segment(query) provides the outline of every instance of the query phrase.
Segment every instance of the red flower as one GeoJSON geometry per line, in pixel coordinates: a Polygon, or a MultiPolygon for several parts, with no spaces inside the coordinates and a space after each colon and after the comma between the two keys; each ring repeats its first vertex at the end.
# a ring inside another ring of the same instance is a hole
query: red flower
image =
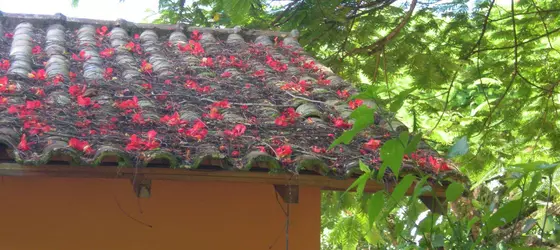
{"type": "Polygon", "coordinates": [[[91,99],[88,97],[84,97],[80,95],[80,96],[77,97],[77,102],[79,106],[83,107],[87,107],[91,105],[91,99]]]}
{"type": "Polygon", "coordinates": [[[31,88],[34,92],[35,90],[35,95],[42,97],[45,96],[45,93],[43,89],[41,88],[31,88]]]}
{"type": "Polygon", "coordinates": [[[279,126],[288,126],[289,124],[293,124],[297,121],[296,120],[300,115],[300,114],[296,112],[294,108],[290,107],[291,108],[286,109],[280,116],[275,119],[275,124],[279,126]]]}
{"type": "Polygon", "coordinates": [[[79,53],[79,54],[80,55],[72,54],[72,58],[73,60],[82,62],[92,57],[90,56],[86,56],[85,51],[86,50],[81,50],[79,53]]]}
{"type": "Polygon", "coordinates": [[[40,101],[39,100],[36,100],[32,101],[26,101],[26,106],[24,107],[28,110],[33,110],[41,108],[42,105],[40,101]]]}
{"type": "Polygon", "coordinates": [[[74,82],[75,81],[77,76],[76,73],[72,72],[69,72],[69,77],[72,82],[74,82]]]}
{"type": "Polygon", "coordinates": [[[190,129],[180,128],[178,132],[183,133],[188,136],[198,140],[199,141],[203,140],[206,136],[208,132],[206,128],[205,129],[206,125],[203,122],[199,120],[190,129]]]}
{"type": "Polygon", "coordinates": [[[446,171],[451,170],[451,169],[445,161],[446,160],[441,159],[437,159],[431,156],[429,156],[428,159],[428,161],[432,167],[436,172],[437,173],[440,171],[446,171]]]}
{"type": "Polygon", "coordinates": [[[75,97],[82,96],[86,89],[86,86],[81,87],[78,85],[73,85],[71,86],[70,86],[68,91],[70,95],[74,96],[75,97]]]}
{"type": "Polygon", "coordinates": [[[306,69],[311,69],[313,71],[317,71],[318,69],[318,68],[315,64],[315,62],[311,60],[311,61],[306,62],[303,64],[303,68],[306,69]]]}
{"type": "Polygon", "coordinates": [[[197,30],[193,30],[192,34],[191,35],[191,39],[195,41],[198,41],[202,38],[202,34],[197,30]]]}
{"type": "Polygon", "coordinates": [[[142,125],[147,123],[146,122],[141,112],[137,112],[139,113],[135,113],[132,117],[133,124],[134,123],[142,125]]]}
{"type": "Polygon", "coordinates": [[[230,105],[227,99],[224,100],[220,101],[219,101],[212,104],[212,107],[221,108],[230,108],[230,105]]]}
{"type": "Polygon", "coordinates": [[[241,105],[240,108],[245,111],[248,110],[249,106],[248,108],[248,105],[241,105]]]}
{"type": "Polygon", "coordinates": [[[281,90],[289,90],[301,93],[302,94],[307,95],[307,83],[305,80],[301,80],[297,83],[291,82],[287,83],[280,87],[281,90]]]}
{"type": "Polygon", "coordinates": [[[167,124],[169,126],[180,126],[186,124],[188,124],[188,121],[184,120],[181,119],[179,114],[177,113],[179,112],[175,112],[172,116],[166,115],[161,118],[160,117],[160,122],[167,124]]]}
{"type": "Polygon", "coordinates": [[[265,75],[265,71],[261,69],[262,70],[258,70],[253,73],[253,76],[256,77],[264,77],[265,75]]]}
{"type": "Polygon", "coordinates": [[[330,85],[331,81],[332,80],[325,79],[325,75],[323,74],[322,73],[319,77],[318,82],[317,80],[317,84],[322,85],[326,85],[324,86],[330,85]]]}
{"type": "Polygon", "coordinates": [[[141,72],[148,74],[151,74],[152,72],[152,64],[149,63],[145,60],[143,60],[141,64],[141,72]]]}
{"type": "Polygon", "coordinates": [[[109,58],[113,56],[115,52],[113,48],[107,48],[105,49],[100,52],[100,56],[103,58],[109,58]]]}
{"type": "Polygon", "coordinates": [[[22,151],[26,151],[30,150],[30,148],[27,141],[26,134],[24,134],[26,133],[22,134],[20,141],[18,145],[18,149],[22,151]]]}
{"type": "Polygon", "coordinates": [[[230,139],[234,139],[244,134],[246,130],[246,126],[242,124],[238,124],[231,130],[224,130],[224,135],[230,139]]]}
{"type": "Polygon", "coordinates": [[[45,80],[47,77],[47,75],[44,69],[40,69],[36,71],[32,71],[31,73],[28,73],[28,77],[32,79],[43,80],[45,80]]]}
{"type": "Polygon", "coordinates": [[[68,146],[77,150],[83,152],[87,154],[91,154],[95,152],[91,147],[87,141],[83,141],[76,138],[71,138],[68,143],[68,146]]]}
{"type": "Polygon", "coordinates": [[[87,119],[85,119],[85,120],[81,122],[82,121],[77,121],[75,124],[76,127],[83,128],[89,127],[91,124],[92,123],[91,120],[87,119]]]}
{"type": "Polygon", "coordinates": [[[40,122],[35,119],[32,119],[24,121],[23,128],[28,131],[30,135],[35,135],[48,132],[51,130],[51,127],[48,125],[44,123],[40,122]]]}
{"type": "Polygon", "coordinates": [[[272,56],[268,55],[266,57],[266,62],[270,67],[276,71],[281,72],[283,72],[287,70],[287,64],[284,64],[279,61],[275,60],[272,56]]]}
{"type": "Polygon", "coordinates": [[[0,96],[0,105],[3,105],[7,103],[8,99],[6,97],[0,96]]]}
{"type": "Polygon", "coordinates": [[[147,139],[148,140],[142,140],[144,139],[140,138],[135,134],[131,135],[129,139],[130,141],[127,145],[125,149],[128,151],[149,150],[153,150],[159,148],[160,144],[156,139],[157,132],[153,130],[150,130],[150,131],[146,133],[147,139]]]}
{"type": "Polygon", "coordinates": [[[223,78],[228,78],[232,76],[232,73],[230,72],[223,72],[220,76],[223,78]]]}
{"type": "Polygon", "coordinates": [[[32,48],[32,54],[36,55],[41,53],[42,52],[42,48],[38,45],[32,48]]]}
{"type": "Polygon", "coordinates": [[[353,110],[357,108],[363,104],[363,100],[359,99],[354,99],[356,100],[352,100],[347,104],[349,104],[349,108],[353,110]]]}
{"type": "Polygon", "coordinates": [[[96,33],[100,36],[105,36],[107,31],[108,31],[108,28],[106,26],[102,26],[102,27],[96,29],[96,33]]]}
{"type": "Polygon", "coordinates": [[[311,148],[314,153],[326,153],[326,148],[323,147],[313,146],[311,148]]]}
{"type": "Polygon", "coordinates": [[[142,88],[144,88],[146,90],[151,90],[152,88],[152,84],[148,83],[143,83],[145,84],[141,84],[142,88]]]}
{"type": "Polygon", "coordinates": [[[209,67],[213,67],[214,66],[213,59],[210,57],[205,57],[203,58],[202,59],[200,65],[201,66],[209,67]]]}
{"type": "Polygon", "coordinates": [[[235,150],[231,152],[231,156],[234,157],[238,157],[240,155],[239,151],[235,150]]]}
{"type": "Polygon", "coordinates": [[[4,38],[5,37],[9,39],[12,39],[13,37],[13,33],[7,32],[4,34],[4,38]]]}
{"type": "Polygon", "coordinates": [[[337,93],[338,97],[342,99],[347,99],[350,95],[348,91],[349,90],[338,90],[337,93]]]}
{"type": "Polygon", "coordinates": [[[6,71],[10,68],[10,64],[9,60],[4,59],[0,61],[0,70],[2,70],[6,71]]]}
{"type": "Polygon", "coordinates": [[[292,149],[291,146],[286,144],[287,145],[284,145],[275,149],[276,156],[279,158],[286,158],[290,157],[292,153],[292,149]]]}
{"type": "Polygon", "coordinates": [[[340,117],[338,118],[333,118],[332,120],[334,124],[335,127],[345,129],[352,127],[352,125],[346,122],[341,118],[340,117]]]}
{"type": "Polygon", "coordinates": [[[211,108],[209,113],[207,114],[203,114],[203,117],[208,117],[206,118],[217,120],[221,120],[223,119],[223,115],[221,115],[221,114],[217,108],[213,107],[214,108],[211,108]]]}
{"type": "Polygon", "coordinates": [[[136,33],[135,33],[133,37],[134,40],[138,40],[140,37],[140,35],[136,33]]]}
{"type": "Polygon", "coordinates": [[[113,68],[109,67],[105,69],[104,74],[103,76],[105,80],[111,80],[112,78],[113,72],[113,68]]]}
{"type": "Polygon", "coordinates": [[[136,96],[133,96],[133,98],[122,102],[121,103],[117,103],[117,107],[120,109],[134,109],[139,108],[138,99],[136,96]]]}
{"type": "Polygon", "coordinates": [[[379,147],[381,143],[381,141],[380,140],[370,139],[369,141],[363,144],[363,148],[366,149],[373,151],[377,150],[379,147]]]}
{"type": "Polygon", "coordinates": [[[63,83],[64,81],[64,76],[60,74],[58,74],[53,78],[52,82],[55,86],[59,84],[59,83],[63,83]]]}

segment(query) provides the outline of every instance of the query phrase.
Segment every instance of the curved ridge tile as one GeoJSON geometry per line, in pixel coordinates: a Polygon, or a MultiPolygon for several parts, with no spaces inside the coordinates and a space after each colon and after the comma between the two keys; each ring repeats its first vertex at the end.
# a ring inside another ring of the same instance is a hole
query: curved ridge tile
{"type": "Polygon", "coordinates": [[[15,27],[13,34],[13,38],[11,47],[10,52],[10,57],[11,65],[7,73],[11,75],[16,75],[23,78],[27,78],[28,74],[32,71],[32,64],[33,32],[33,26],[29,23],[21,23],[15,27]]]}
{"type": "Polygon", "coordinates": [[[59,24],[53,24],[47,29],[45,50],[49,58],[47,62],[45,67],[47,75],[51,79],[58,75],[61,75],[68,79],[70,63],[65,55],[67,52],[65,46],[66,42],[65,27],[59,24]]]}
{"type": "Polygon", "coordinates": [[[122,71],[123,79],[128,80],[135,79],[140,77],[140,73],[136,61],[132,55],[125,47],[129,39],[127,31],[120,27],[116,27],[111,30],[110,40],[111,46],[115,51],[115,60],[118,66],[122,71]]]}
{"type": "Polygon", "coordinates": [[[158,37],[157,33],[152,30],[146,30],[140,34],[140,40],[144,51],[149,54],[148,62],[153,66],[153,71],[160,77],[167,77],[173,75],[173,68],[161,48],[162,47],[158,42],[158,37]]]}
{"type": "Polygon", "coordinates": [[[102,79],[104,71],[102,67],[103,62],[95,46],[96,42],[95,36],[96,30],[94,26],[90,25],[83,25],[78,31],[78,42],[79,48],[85,52],[85,60],[83,64],[83,76],[86,80],[93,81],[102,79]]]}

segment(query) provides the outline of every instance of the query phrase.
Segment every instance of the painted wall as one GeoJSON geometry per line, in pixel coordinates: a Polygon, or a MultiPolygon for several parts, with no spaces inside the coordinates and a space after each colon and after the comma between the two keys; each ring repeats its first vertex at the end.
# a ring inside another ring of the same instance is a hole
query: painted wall
{"type": "MultiPolygon", "coordinates": [[[[285,249],[285,217],[275,197],[273,185],[202,182],[152,181],[152,197],[145,199],[136,199],[129,180],[70,178],[17,177],[0,177],[0,249],[135,249],[215,249],[219,250],[232,249],[252,250],[285,249]],[[151,225],[146,227],[141,222],[151,225]]],[[[291,250],[311,250],[320,248],[320,191],[316,188],[300,188],[300,204],[291,205],[291,215],[289,240],[291,250]]]]}

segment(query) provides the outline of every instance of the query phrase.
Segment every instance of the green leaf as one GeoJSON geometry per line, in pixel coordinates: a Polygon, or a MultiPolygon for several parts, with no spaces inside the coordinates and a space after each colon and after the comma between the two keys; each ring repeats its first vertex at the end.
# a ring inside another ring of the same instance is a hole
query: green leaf
{"type": "Polygon", "coordinates": [[[459,198],[462,194],[464,190],[464,186],[461,184],[457,182],[452,182],[447,188],[445,194],[446,192],[446,200],[449,202],[453,202],[459,198]]]}
{"type": "Polygon", "coordinates": [[[405,154],[409,154],[415,152],[417,148],[419,142],[421,141],[422,137],[422,133],[417,133],[419,134],[414,135],[410,142],[406,147],[404,153],[405,154]]]}
{"type": "Polygon", "coordinates": [[[408,131],[404,131],[399,134],[399,138],[402,144],[406,147],[407,144],[408,146],[409,135],[408,131]]]}
{"type": "MultiPolygon", "coordinates": [[[[383,144],[380,150],[380,157],[383,162],[382,167],[389,167],[393,172],[395,176],[399,177],[399,172],[404,154],[404,148],[402,144],[396,139],[391,139],[383,144]]],[[[377,179],[378,177],[379,181],[384,175],[384,171],[379,171],[377,179]]]]}
{"type": "Polygon", "coordinates": [[[385,202],[385,195],[383,191],[377,191],[368,201],[368,220],[369,224],[368,224],[370,228],[374,225],[373,224],[382,210],[384,206],[385,202]]]}
{"type": "Polygon", "coordinates": [[[427,175],[426,175],[418,182],[417,182],[415,187],[413,197],[412,195],[411,200],[416,200],[419,196],[425,192],[428,192],[432,190],[432,187],[428,185],[423,186],[427,181],[427,179],[431,176],[427,175]]]}
{"type": "Polygon", "coordinates": [[[466,136],[463,136],[452,146],[447,155],[447,158],[453,158],[459,156],[461,156],[467,153],[469,148],[467,138],[466,136]]]}
{"type": "Polygon", "coordinates": [[[359,166],[360,170],[361,170],[365,173],[367,173],[371,172],[371,169],[365,164],[360,160],[359,162],[359,166]]]}
{"type": "Polygon", "coordinates": [[[347,192],[357,187],[358,187],[357,190],[359,190],[361,186],[363,186],[362,191],[365,187],[366,182],[367,184],[367,180],[368,180],[370,175],[367,173],[365,173],[363,174],[355,180],[345,192],[347,192]]]}
{"type": "Polygon", "coordinates": [[[443,247],[444,245],[444,240],[445,240],[444,236],[440,234],[435,234],[432,241],[432,247],[436,248],[443,247]]]}
{"type": "Polygon", "coordinates": [[[390,111],[393,112],[397,112],[403,105],[405,101],[408,96],[409,95],[416,90],[416,88],[412,88],[403,91],[393,98],[393,100],[389,108],[390,111]]]}
{"type": "Polygon", "coordinates": [[[486,223],[486,227],[488,232],[497,227],[502,226],[514,220],[518,216],[521,209],[523,201],[521,199],[517,199],[509,202],[504,205],[497,210],[494,214],[492,214],[486,223]]]}
{"type": "Polygon", "coordinates": [[[542,178],[542,174],[540,172],[536,172],[533,176],[530,184],[527,190],[526,191],[526,197],[532,197],[541,182],[542,178]]]}
{"type": "Polygon", "coordinates": [[[509,169],[516,171],[526,172],[526,173],[548,168],[549,163],[542,161],[534,161],[536,162],[525,163],[512,165],[509,169]]]}
{"type": "Polygon", "coordinates": [[[351,129],[344,132],[335,140],[333,142],[328,148],[331,149],[338,145],[342,143],[349,144],[354,137],[361,131],[374,123],[374,115],[375,109],[369,108],[365,105],[362,105],[357,108],[351,113],[350,118],[354,119],[355,121],[351,129]]]}
{"type": "Polygon", "coordinates": [[[480,218],[476,216],[474,217],[468,221],[467,226],[467,230],[465,231],[470,232],[471,229],[473,225],[479,221],[480,219],[480,218]]]}
{"type": "Polygon", "coordinates": [[[408,190],[416,178],[413,174],[409,174],[402,178],[393,191],[391,195],[393,201],[397,202],[401,200],[405,195],[408,190]]]}

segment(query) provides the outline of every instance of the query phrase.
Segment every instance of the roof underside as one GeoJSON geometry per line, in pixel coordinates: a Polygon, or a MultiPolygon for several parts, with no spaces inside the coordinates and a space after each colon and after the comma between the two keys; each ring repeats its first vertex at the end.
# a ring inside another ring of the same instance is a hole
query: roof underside
{"type": "MultiPolygon", "coordinates": [[[[355,94],[355,88],[305,53],[294,36],[287,33],[233,29],[188,28],[183,25],[161,25],[133,24],[120,20],[116,22],[66,18],[62,16],[41,16],[4,13],[0,29],[0,55],[0,61],[9,60],[9,67],[0,70],[0,77],[8,76],[3,90],[0,79],[0,142],[6,146],[11,157],[21,164],[42,165],[62,155],[81,165],[96,165],[111,157],[128,166],[147,166],[156,159],[164,159],[165,167],[186,168],[214,167],[249,170],[262,164],[277,171],[301,172],[303,169],[338,178],[356,174],[359,159],[373,166],[379,165],[379,150],[367,150],[364,144],[373,139],[383,142],[397,135],[381,117],[377,117],[375,125],[363,132],[348,145],[342,145],[331,151],[323,151],[347,128],[348,116],[352,111],[343,93],[355,94]],[[29,148],[22,147],[21,142],[24,134],[29,148]],[[191,33],[199,29],[202,36],[196,37],[191,33]],[[40,70],[45,70],[46,78],[42,79],[40,70]],[[297,114],[290,111],[293,107],[297,114]]],[[[401,172],[434,173],[429,163],[419,165],[408,161],[401,172]]],[[[421,143],[419,158],[437,154],[421,143]]],[[[453,171],[439,174],[460,175],[453,171]]],[[[400,129],[405,126],[391,124],[400,129]]],[[[375,106],[365,101],[364,105],[375,106]]]]}

